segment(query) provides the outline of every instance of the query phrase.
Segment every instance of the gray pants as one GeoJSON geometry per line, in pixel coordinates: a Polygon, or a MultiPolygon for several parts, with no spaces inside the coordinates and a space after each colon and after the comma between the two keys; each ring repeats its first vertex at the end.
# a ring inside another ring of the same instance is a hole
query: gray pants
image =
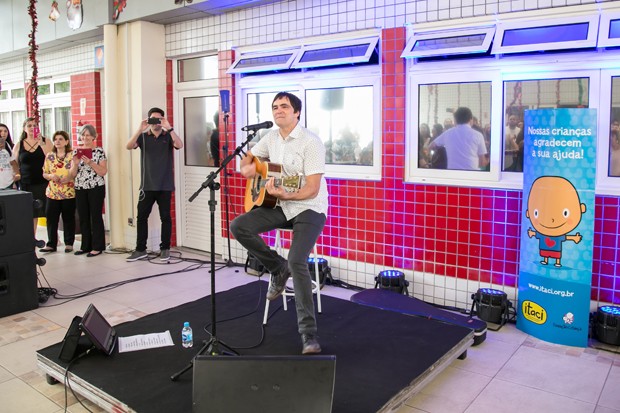
{"type": "Polygon", "coordinates": [[[278,274],[282,271],[286,260],[270,248],[259,234],[278,228],[287,229],[293,229],[293,237],[288,257],[288,266],[293,277],[299,334],[316,334],[317,329],[312,292],[312,283],[307,261],[308,257],[326,222],[326,216],[311,210],[307,210],[288,221],[280,207],[273,209],[260,207],[252,210],[234,219],[231,224],[230,229],[238,242],[242,245],[253,255],[273,274],[278,274]]]}

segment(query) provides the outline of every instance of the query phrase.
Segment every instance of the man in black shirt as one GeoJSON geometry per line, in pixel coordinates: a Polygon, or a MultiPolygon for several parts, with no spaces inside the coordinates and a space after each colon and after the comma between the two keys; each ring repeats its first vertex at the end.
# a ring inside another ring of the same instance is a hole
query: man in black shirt
{"type": "Polygon", "coordinates": [[[130,262],[147,257],[146,247],[148,235],[148,219],[155,201],[157,203],[162,224],[161,231],[160,259],[167,262],[170,257],[170,243],[172,232],[171,207],[171,195],[174,190],[173,155],[173,149],[179,149],[183,148],[183,143],[166,118],[162,109],[154,107],[149,110],[147,119],[142,120],[139,128],[130,139],[126,146],[128,150],[141,148],[141,184],[138,203],[137,228],[137,238],[136,249],[126,260],[130,262]]]}

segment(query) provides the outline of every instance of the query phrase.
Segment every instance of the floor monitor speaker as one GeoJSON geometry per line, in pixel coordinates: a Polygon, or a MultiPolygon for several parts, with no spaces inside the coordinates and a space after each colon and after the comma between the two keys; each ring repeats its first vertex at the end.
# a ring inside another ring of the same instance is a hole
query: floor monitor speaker
{"type": "Polygon", "coordinates": [[[199,356],[194,359],[193,370],[193,413],[210,413],[223,412],[229,413],[246,412],[265,412],[269,411],[293,413],[331,413],[335,378],[336,356],[199,356]]]}
{"type": "Polygon", "coordinates": [[[8,256],[0,256],[0,317],[10,315],[37,308],[39,303],[38,298],[38,293],[36,267],[36,256],[33,249],[30,252],[8,256]]]}
{"type": "Polygon", "coordinates": [[[8,256],[34,251],[35,245],[35,239],[33,233],[33,201],[32,194],[28,192],[13,190],[0,190],[0,256],[8,256]]]}

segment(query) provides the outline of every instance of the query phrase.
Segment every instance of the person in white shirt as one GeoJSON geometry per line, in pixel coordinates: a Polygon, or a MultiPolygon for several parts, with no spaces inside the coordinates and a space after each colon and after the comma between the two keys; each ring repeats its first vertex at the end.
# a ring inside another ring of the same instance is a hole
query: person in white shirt
{"type": "Polygon", "coordinates": [[[454,113],[454,118],[456,126],[445,131],[431,143],[430,148],[434,149],[438,147],[444,147],[446,151],[447,161],[447,169],[456,170],[482,170],[487,164],[487,150],[483,135],[471,127],[473,117],[472,112],[468,107],[459,107],[454,113]]]}
{"type": "Polygon", "coordinates": [[[287,279],[293,275],[298,331],[302,339],[302,354],[314,354],[322,352],[317,337],[317,327],[312,290],[311,278],[307,262],[308,257],[325,224],[328,207],[328,192],[325,177],[325,146],[320,138],[299,124],[302,102],[296,95],[286,92],[279,92],[272,102],[272,112],[277,129],[272,129],[241,159],[241,174],[248,179],[255,177],[257,167],[253,157],[267,158],[272,162],[282,165],[282,177],[302,176],[301,188],[292,192],[281,186],[276,186],[273,177],[266,183],[265,190],[277,199],[276,208],[257,207],[233,220],[230,228],[236,239],[270,271],[272,278],[267,294],[267,300],[274,300],[283,293],[287,279]],[[293,229],[293,237],[287,260],[268,247],[260,234],[277,228],[293,229]]]}

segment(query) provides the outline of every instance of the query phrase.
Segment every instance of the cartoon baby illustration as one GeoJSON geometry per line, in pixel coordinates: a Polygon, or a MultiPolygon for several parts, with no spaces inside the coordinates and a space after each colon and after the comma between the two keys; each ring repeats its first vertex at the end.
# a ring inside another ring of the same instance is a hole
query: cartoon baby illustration
{"type": "Polygon", "coordinates": [[[543,176],[536,179],[531,186],[527,205],[526,216],[530,221],[535,230],[528,228],[528,235],[531,239],[534,235],[539,241],[539,252],[542,259],[541,264],[547,265],[549,258],[555,258],[555,267],[561,267],[562,243],[567,240],[577,243],[581,242],[582,237],[579,232],[573,235],[566,235],[578,226],[582,218],[582,214],[586,212],[586,205],[580,202],[579,195],[571,182],[562,177],[552,176],[543,176]]]}

